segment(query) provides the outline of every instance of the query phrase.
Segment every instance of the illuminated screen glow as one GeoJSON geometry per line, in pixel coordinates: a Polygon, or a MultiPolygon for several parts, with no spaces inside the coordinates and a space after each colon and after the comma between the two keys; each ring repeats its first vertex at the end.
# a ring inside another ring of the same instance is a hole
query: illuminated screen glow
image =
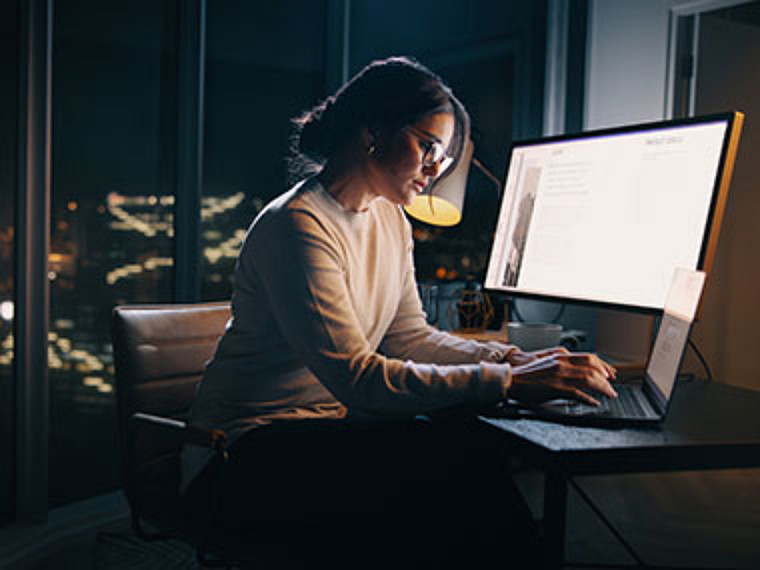
{"type": "Polygon", "coordinates": [[[675,267],[699,269],[700,255],[709,229],[710,215],[730,120],[723,118],[679,124],[672,123],[552,140],[515,144],[512,153],[485,282],[487,288],[506,292],[658,310],[663,307],[675,267]]]}

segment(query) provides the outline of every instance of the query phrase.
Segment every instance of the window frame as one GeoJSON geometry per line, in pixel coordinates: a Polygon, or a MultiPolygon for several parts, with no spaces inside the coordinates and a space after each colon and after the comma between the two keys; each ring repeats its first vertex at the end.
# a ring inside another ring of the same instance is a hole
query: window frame
{"type": "Polygon", "coordinates": [[[16,207],[16,273],[14,333],[14,376],[16,395],[16,520],[27,522],[43,522],[48,518],[48,439],[50,402],[47,357],[50,289],[48,279],[48,256],[50,248],[50,223],[52,111],[52,40],[53,0],[31,0],[20,3],[19,133],[18,196],[16,207]]]}

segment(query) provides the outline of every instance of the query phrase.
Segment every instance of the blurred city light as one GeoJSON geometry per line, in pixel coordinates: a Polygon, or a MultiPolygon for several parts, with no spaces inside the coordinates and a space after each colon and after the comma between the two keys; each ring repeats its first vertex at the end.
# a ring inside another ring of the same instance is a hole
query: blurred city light
{"type": "Polygon", "coordinates": [[[0,303],[0,318],[5,319],[3,320],[9,321],[13,320],[14,316],[14,302],[7,300],[0,303]]]}

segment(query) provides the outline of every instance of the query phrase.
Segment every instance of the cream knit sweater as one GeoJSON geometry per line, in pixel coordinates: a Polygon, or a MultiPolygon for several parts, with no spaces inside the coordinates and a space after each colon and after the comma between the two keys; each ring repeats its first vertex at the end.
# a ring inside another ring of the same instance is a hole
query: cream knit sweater
{"type": "MultiPolygon", "coordinates": [[[[458,404],[486,405],[504,398],[511,381],[510,366],[503,363],[513,348],[499,343],[481,343],[461,339],[427,326],[417,291],[413,267],[411,227],[400,208],[381,198],[375,199],[365,212],[345,211],[314,178],[279,196],[262,211],[251,226],[244,241],[235,272],[232,317],[201,382],[190,414],[192,424],[225,429],[234,441],[244,430],[277,420],[344,417],[348,414],[418,414],[458,404]]],[[[209,459],[209,451],[189,446],[183,453],[184,485],[194,478],[209,459]]]]}

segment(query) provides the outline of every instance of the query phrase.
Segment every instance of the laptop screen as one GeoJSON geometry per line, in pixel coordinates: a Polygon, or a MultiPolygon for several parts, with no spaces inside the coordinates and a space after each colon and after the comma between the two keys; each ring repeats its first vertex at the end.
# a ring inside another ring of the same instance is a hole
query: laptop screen
{"type": "Polygon", "coordinates": [[[646,382],[658,405],[663,409],[671,396],[696,312],[704,285],[705,279],[705,272],[679,268],[675,271],[665,304],[664,311],[647,367],[646,382]]]}

